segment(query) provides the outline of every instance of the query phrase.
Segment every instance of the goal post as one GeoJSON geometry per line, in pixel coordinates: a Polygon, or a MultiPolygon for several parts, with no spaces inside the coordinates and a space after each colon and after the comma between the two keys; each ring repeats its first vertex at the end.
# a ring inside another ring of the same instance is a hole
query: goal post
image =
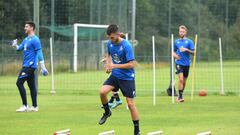
{"type": "Polygon", "coordinates": [[[73,49],[74,47],[73,54],[73,71],[76,72],[77,72],[78,60],[78,32],[79,34],[78,28],[92,28],[105,29],[109,26],[108,25],[104,25],[92,24],[86,24],[76,23],[73,25],[74,33],[74,43],[73,41],[74,46],[73,49]]]}

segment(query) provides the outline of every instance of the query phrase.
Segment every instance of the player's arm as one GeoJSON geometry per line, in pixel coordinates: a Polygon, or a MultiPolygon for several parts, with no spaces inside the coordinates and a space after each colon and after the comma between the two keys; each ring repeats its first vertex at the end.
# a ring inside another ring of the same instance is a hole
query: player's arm
{"type": "Polygon", "coordinates": [[[22,42],[19,46],[17,43],[18,40],[16,39],[12,41],[12,46],[15,47],[17,51],[22,51],[24,48],[24,46],[22,42]]]}
{"type": "Polygon", "coordinates": [[[135,64],[134,60],[130,61],[128,63],[122,64],[112,64],[111,67],[114,68],[127,69],[129,69],[134,68],[135,64]]]}
{"type": "Polygon", "coordinates": [[[195,52],[194,47],[194,42],[193,44],[192,40],[189,40],[188,48],[180,48],[180,51],[190,53],[188,54],[194,55],[195,52]]]}
{"type": "Polygon", "coordinates": [[[181,53],[182,52],[186,52],[190,54],[194,55],[195,51],[193,50],[191,50],[187,48],[180,48],[181,53]]]}
{"type": "Polygon", "coordinates": [[[40,41],[37,40],[37,41],[33,43],[34,45],[35,50],[37,54],[40,65],[41,69],[41,73],[45,76],[48,75],[48,70],[46,69],[43,55],[40,41]]]}
{"type": "Polygon", "coordinates": [[[181,58],[176,54],[177,49],[176,42],[176,40],[174,44],[174,48],[173,57],[178,60],[181,58]]]}

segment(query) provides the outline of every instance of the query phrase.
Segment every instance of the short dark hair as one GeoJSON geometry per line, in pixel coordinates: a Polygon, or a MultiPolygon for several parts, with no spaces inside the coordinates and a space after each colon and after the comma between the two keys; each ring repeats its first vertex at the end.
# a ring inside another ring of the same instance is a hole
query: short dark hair
{"type": "Polygon", "coordinates": [[[34,31],[35,29],[35,23],[31,21],[26,21],[25,24],[27,24],[31,26],[31,28],[32,26],[34,31]]]}
{"type": "Polygon", "coordinates": [[[118,32],[118,26],[116,24],[112,24],[108,26],[107,31],[107,35],[112,35],[110,34],[114,33],[118,32]]]}

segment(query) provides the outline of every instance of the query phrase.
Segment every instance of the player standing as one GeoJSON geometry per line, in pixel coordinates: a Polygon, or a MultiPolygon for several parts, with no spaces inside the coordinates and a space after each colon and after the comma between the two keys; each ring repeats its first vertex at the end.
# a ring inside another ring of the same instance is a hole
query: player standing
{"type": "Polygon", "coordinates": [[[13,40],[12,46],[16,47],[17,52],[18,51],[23,51],[23,63],[22,68],[17,80],[16,84],[19,90],[22,101],[22,106],[18,109],[15,111],[20,112],[31,111],[36,112],[38,111],[37,100],[37,92],[35,82],[35,78],[34,71],[37,69],[38,65],[38,60],[40,60],[41,70],[41,71],[43,75],[47,75],[48,73],[44,63],[44,59],[43,57],[41,44],[39,39],[35,34],[35,25],[33,22],[27,21],[29,22],[25,22],[25,26],[24,28],[25,32],[28,36],[24,39],[20,45],[17,45],[17,40],[13,40]],[[26,93],[26,91],[24,87],[24,82],[27,81],[30,90],[32,102],[32,107],[28,108],[26,93]]]}
{"type": "Polygon", "coordinates": [[[180,26],[179,27],[179,36],[180,38],[175,41],[174,46],[174,57],[176,60],[175,59],[177,73],[179,77],[179,87],[178,85],[179,90],[179,94],[177,100],[177,102],[184,102],[183,93],[183,92],[185,88],[190,66],[191,58],[190,54],[193,55],[194,53],[194,44],[192,40],[187,38],[186,36],[187,34],[187,30],[186,26],[182,25],[180,26]]]}
{"type": "Polygon", "coordinates": [[[136,96],[135,85],[134,61],[135,60],[131,44],[127,41],[125,39],[121,38],[118,30],[118,26],[114,24],[111,24],[107,29],[107,33],[109,40],[107,48],[108,48],[108,52],[107,59],[105,67],[107,73],[108,73],[112,72],[108,79],[106,80],[100,90],[100,96],[103,107],[105,111],[99,122],[100,125],[104,124],[107,119],[107,118],[111,116],[111,111],[108,105],[108,103],[107,94],[111,91],[115,89],[120,89],[126,98],[127,103],[130,110],[132,119],[134,126],[134,135],[140,135],[139,124],[139,120],[138,113],[137,109],[135,105],[134,98],[136,96]]]}

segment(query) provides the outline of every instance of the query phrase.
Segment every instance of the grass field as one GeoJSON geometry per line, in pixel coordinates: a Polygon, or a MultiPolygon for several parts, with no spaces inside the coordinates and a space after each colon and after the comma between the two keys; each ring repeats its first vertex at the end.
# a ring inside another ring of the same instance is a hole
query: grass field
{"type": "MultiPolygon", "coordinates": [[[[17,76],[0,76],[0,122],[0,134],[7,135],[51,135],[54,131],[63,129],[70,128],[73,135],[95,135],[100,132],[113,129],[116,131],[116,135],[131,135],[133,132],[132,120],[131,122],[129,111],[125,109],[125,104],[114,110],[110,119],[102,126],[98,126],[98,121],[104,111],[100,107],[100,100],[98,94],[98,90],[104,80],[108,76],[100,71],[87,71],[75,74],[71,73],[56,74],[55,79],[55,86],[57,93],[55,96],[50,95],[51,85],[51,77],[39,77],[39,94],[38,98],[39,106],[39,112],[35,113],[16,113],[15,110],[21,103],[19,94],[15,83],[17,76]]],[[[136,74],[137,95],[136,102],[140,115],[140,125],[142,135],[144,135],[148,132],[158,130],[163,130],[165,135],[194,135],[199,132],[211,130],[214,135],[240,135],[240,100],[238,83],[239,73],[239,68],[229,63],[230,66],[225,66],[225,86],[227,92],[235,92],[230,96],[219,96],[213,93],[218,93],[220,88],[219,77],[219,71],[217,64],[210,65],[206,64],[199,65],[199,67],[196,71],[196,91],[200,88],[206,88],[210,95],[206,97],[199,97],[195,94],[194,101],[190,101],[191,76],[190,76],[185,98],[186,102],[182,104],[172,104],[170,97],[165,96],[165,90],[169,84],[169,69],[166,67],[161,67],[157,69],[157,106],[152,106],[152,70],[140,67],[136,70],[136,74]]],[[[30,97],[28,96],[29,105],[31,103],[30,97]]],[[[28,88],[26,93],[30,94],[28,88]]]]}

